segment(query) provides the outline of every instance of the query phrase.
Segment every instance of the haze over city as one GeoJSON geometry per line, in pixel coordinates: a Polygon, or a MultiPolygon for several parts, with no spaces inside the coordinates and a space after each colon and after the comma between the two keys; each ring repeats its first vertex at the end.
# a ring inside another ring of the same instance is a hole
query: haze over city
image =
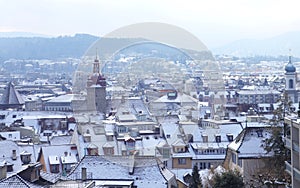
{"type": "Polygon", "coordinates": [[[292,0],[224,0],[188,0],[184,1],[172,0],[25,0],[0,0],[0,187],[63,188],[73,187],[84,188],[226,188],[271,188],[300,188],[300,77],[298,73],[300,68],[300,25],[299,2],[292,0]]]}
{"type": "Polygon", "coordinates": [[[262,39],[275,36],[287,32],[296,31],[300,31],[300,15],[298,12],[299,2],[295,0],[267,0],[263,1],[253,0],[240,1],[236,0],[223,1],[219,0],[206,1],[202,0],[198,1],[190,0],[185,1],[171,0],[162,1],[156,0],[128,0],[124,1],[120,0],[109,1],[105,0],[92,0],[88,1],[80,0],[47,0],[43,1],[33,0],[27,0],[25,1],[13,0],[8,1],[0,0],[0,32],[31,32],[50,36],[73,35],[76,33],[86,33],[101,36],[120,27],[140,22],[161,22],[175,25],[183,28],[194,34],[210,48],[214,48],[236,40],[248,38],[262,39]]]}

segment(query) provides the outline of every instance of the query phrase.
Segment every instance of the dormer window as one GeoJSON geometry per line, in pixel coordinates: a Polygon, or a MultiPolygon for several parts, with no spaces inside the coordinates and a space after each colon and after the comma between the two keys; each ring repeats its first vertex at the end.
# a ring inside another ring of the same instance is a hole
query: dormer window
{"type": "Polygon", "coordinates": [[[21,160],[23,164],[29,164],[31,161],[31,153],[25,151],[20,154],[21,160]]]}
{"type": "Polygon", "coordinates": [[[202,138],[204,143],[207,143],[208,141],[208,135],[204,134],[203,133],[202,138]]]}
{"type": "Polygon", "coordinates": [[[227,134],[227,138],[229,142],[232,142],[233,140],[233,134],[227,134]]]}
{"type": "Polygon", "coordinates": [[[215,141],[218,143],[222,142],[221,141],[221,135],[217,134],[219,135],[215,135],[215,141]]]}

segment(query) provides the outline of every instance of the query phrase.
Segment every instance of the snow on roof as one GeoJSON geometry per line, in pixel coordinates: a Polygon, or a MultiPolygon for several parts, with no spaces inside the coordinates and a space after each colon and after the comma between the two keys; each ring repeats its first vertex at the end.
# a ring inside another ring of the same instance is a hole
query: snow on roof
{"type": "Polygon", "coordinates": [[[216,140],[215,136],[218,135],[222,136],[221,137],[221,142],[228,142],[228,134],[232,134],[233,136],[233,140],[243,129],[239,123],[233,123],[231,124],[219,124],[216,128],[212,127],[207,127],[200,129],[200,134],[203,135],[207,135],[208,137],[208,142],[215,142],[216,140]]]}
{"type": "Polygon", "coordinates": [[[221,143],[214,142],[210,142],[204,143],[206,142],[195,143],[195,142],[190,144],[193,148],[199,150],[208,149],[212,149],[227,148],[227,145],[230,143],[227,141],[225,142],[219,142],[221,143]]]}
{"type": "Polygon", "coordinates": [[[64,164],[74,164],[78,162],[78,160],[76,156],[71,154],[71,153],[68,154],[64,156],[61,156],[61,163],[64,164]]]}
{"type": "Polygon", "coordinates": [[[197,106],[198,102],[198,100],[188,95],[184,94],[181,94],[179,92],[176,99],[168,99],[168,97],[169,96],[165,95],[152,102],[155,103],[195,103],[195,106],[197,106]]]}
{"type": "Polygon", "coordinates": [[[53,145],[59,145],[70,144],[71,142],[72,136],[70,135],[62,135],[58,136],[53,136],[50,140],[50,144],[53,145]]]}
{"type": "Polygon", "coordinates": [[[184,153],[172,153],[172,157],[175,158],[192,158],[192,154],[190,152],[186,152],[184,153]]]}
{"type": "Polygon", "coordinates": [[[172,146],[186,146],[186,145],[182,139],[177,139],[173,144],[172,142],[172,146]]]}
{"type": "Polygon", "coordinates": [[[22,168],[22,163],[20,157],[20,150],[18,146],[15,142],[7,140],[2,140],[4,141],[0,141],[0,164],[7,163],[13,164],[13,172],[9,172],[6,174],[10,175],[15,173],[21,170],[22,168]],[[15,161],[12,157],[13,157],[13,149],[16,153],[16,157],[15,161]]]}
{"type": "Polygon", "coordinates": [[[159,137],[160,136],[152,136],[148,135],[150,136],[142,136],[143,139],[139,142],[136,142],[136,146],[135,144],[136,149],[140,151],[140,155],[147,156],[154,156],[156,153],[156,148],[159,144],[164,142],[164,139],[159,137]]]}
{"type": "Polygon", "coordinates": [[[74,95],[72,94],[65,94],[67,95],[62,95],[52,99],[46,102],[49,103],[71,103],[72,99],[73,101],[74,95]]]}
{"type": "Polygon", "coordinates": [[[26,151],[31,154],[31,162],[36,162],[37,160],[40,149],[42,146],[43,145],[32,144],[22,143],[18,143],[19,148],[20,152],[22,152],[26,151]]]}
{"type": "Polygon", "coordinates": [[[70,114],[72,113],[64,112],[59,112],[39,111],[11,111],[8,110],[4,111],[0,111],[0,115],[4,115],[4,119],[0,119],[0,123],[4,123],[6,126],[10,126],[15,120],[19,120],[22,119],[22,122],[23,120],[25,126],[27,126],[34,127],[35,129],[39,128],[37,126],[37,120],[40,119],[47,119],[45,118],[52,119],[56,119],[65,118],[72,115],[70,114]]]}
{"type": "Polygon", "coordinates": [[[5,89],[0,101],[0,106],[3,105],[20,105],[24,104],[24,100],[17,90],[15,90],[14,84],[11,82],[10,81],[5,89]]]}
{"type": "Polygon", "coordinates": [[[164,133],[164,135],[168,144],[171,145],[178,139],[178,135],[182,135],[181,134],[180,132],[177,124],[173,122],[163,122],[165,123],[161,123],[162,128],[164,133]]]}
{"type": "Polygon", "coordinates": [[[201,138],[200,130],[197,124],[190,122],[191,123],[182,125],[182,129],[183,128],[185,134],[187,135],[189,134],[193,135],[193,142],[198,142],[202,141],[202,136],[201,138]]]}
{"type": "Polygon", "coordinates": [[[135,115],[131,114],[125,114],[123,115],[119,115],[117,116],[119,121],[121,122],[136,121],[137,119],[135,115]]]}
{"type": "MultiPolygon", "coordinates": [[[[89,143],[80,142],[82,148],[85,144],[92,144],[94,148],[95,147],[99,149],[98,150],[99,155],[103,155],[104,153],[102,146],[108,143],[112,146],[114,147],[114,153],[117,154],[118,154],[118,149],[116,141],[107,141],[105,129],[105,126],[98,126],[90,127],[92,126],[88,124],[86,125],[81,125],[82,132],[85,133],[89,130],[89,134],[91,137],[91,142],[89,143]]],[[[91,145],[87,146],[89,147],[91,145]]]]}
{"type": "Polygon", "coordinates": [[[57,181],[61,179],[61,175],[52,173],[48,173],[41,170],[40,173],[40,177],[45,180],[52,183],[53,184],[57,182],[57,181]]]}
{"type": "Polygon", "coordinates": [[[240,154],[238,154],[240,158],[247,157],[245,158],[251,157],[270,156],[271,154],[270,152],[268,155],[262,145],[264,140],[268,138],[272,135],[272,131],[270,127],[248,127],[244,129],[244,130],[233,142],[228,145],[228,148],[233,150],[239,153],[240,154]]]}
{"type": "Polygon", "coordinates": [[[95,186],[98,187],[102,187],[113,186],[111,187],[118,186],[130,186],[135,182],[131,180],[123,181],[107,180],[95,180],[97,181],[93,181],[95,182],[95,186]]]}
{"type": "MultiPolygon", "coordinates": [[[[72,154],[70,155],[77,156],[77,153],[78,155],[77,149],[74,149],[76,145],[70,144],[66,145],[53,145],[45,146],[41,147],[44,158],[45,159],[53,159],[53,158],[49,156],[57,156],[59,161],[59,157],[64,156],[65,156],[65,151],[69,156],[70,152],[72,154]]],[[[49,160],[44,160],[45,164],[45,169],[46,167],[47,172],[50,172],[49,160]]],[[[61,171],[61,164],[59,170],[61,171]]],[[[52,161],[53,162],[56,160],[52,161]]]]}
{"type": "Polygon", "coordinates": [[[56,155],[51,155],[48,157],[49,161],[50,166],[51,165],[55,165],[60,164],[59,157],[56,155]]]}
{"type": "Polygon", "coordinates": [[[33,184],[25,180],[18,175],[16,174],[14,175],[13,175],[7,178],[0,180],[0,187],[5,187],[22,188],[42,188],[43,186],[33,184]]]}
{"type": "Polygon", "coordinates": [[[134,184],[138,187],[152,188],[154,184],[158,188],[162,187],[166,187],[166,181],[162,175],[156,162],[155,158],[151,157],[147,157],[145,158],[141,157],[137,157],[134,159],[134,163],[132,163],[133,158],[126,156],[85,156],[75,168],[69,175],[70,178],[75,179],[82,178],[77,174],[81,174],[82,167],[86,168],[88,174],[91,174],[90,178],[94,179],[109,180],[134,180],[134,184]],[[132,164],[134,164],[134,169],[133,174],[129,174],[129,171],[132,164]]]}

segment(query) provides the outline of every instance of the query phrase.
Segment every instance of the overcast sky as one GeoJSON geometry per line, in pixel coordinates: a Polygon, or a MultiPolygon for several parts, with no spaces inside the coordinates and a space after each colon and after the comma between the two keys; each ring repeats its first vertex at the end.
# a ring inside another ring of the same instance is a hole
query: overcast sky
{"type": "Polygon", "coordinates": [[[63,35],[73,35],[76,33],[85,33],[102,36],[118,28],[131,24],[142,22],[161,22],[175,25],[183,28],[194,34],[209,47],[216,47],[232,41],[244,38],[256,38],[258,39],[270,37],[290,31],[300,31],[300,15],[299,11],[300,5],[300,0],[183,0],[179,1],[175,0],[0,0],[0,32],[9,31],[15,31],[30,32],[54,36],[63,35]]]}

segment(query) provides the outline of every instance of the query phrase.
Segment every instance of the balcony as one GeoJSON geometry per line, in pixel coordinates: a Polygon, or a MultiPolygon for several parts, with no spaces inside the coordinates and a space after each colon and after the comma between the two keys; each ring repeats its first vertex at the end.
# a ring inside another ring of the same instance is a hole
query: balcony
{"type": "Polygon", "coordinates": [[[297,179],[299,182],[300,180],[300,172],[297,168],[293,168],[289,162],[285,161],[285,171],[290,175],[294,174],[293,175],[293,177],[297,179]],[[292,172],[293,169],[293,174],[292,172]]]}
{"type": "Polygon", "coordinates": [[[300,180],[300,171],[295,168],[293,168],[293,174],[294,178],[296,178],[299,182],[300,180]]]}
{"type": "Polygon", "coordinates": [[[292,150],[298,152],[299,154],[299,147],[298,143],[297,143],[293,141],[292,146],[292,150]]]}
{"type": "Polygon", "coordinates": [[[285,137],[285,147],[289,149],[293,149],[290,147],[292,147],[291,140],[290,138],[285,137]]]}
{"type": "Polygon", "coordinates": [[[290,163],[286,161],[285,162],[285,170],[288,174],[292,175],[291,171],[292,173],[292,167],[290,163]]]}

